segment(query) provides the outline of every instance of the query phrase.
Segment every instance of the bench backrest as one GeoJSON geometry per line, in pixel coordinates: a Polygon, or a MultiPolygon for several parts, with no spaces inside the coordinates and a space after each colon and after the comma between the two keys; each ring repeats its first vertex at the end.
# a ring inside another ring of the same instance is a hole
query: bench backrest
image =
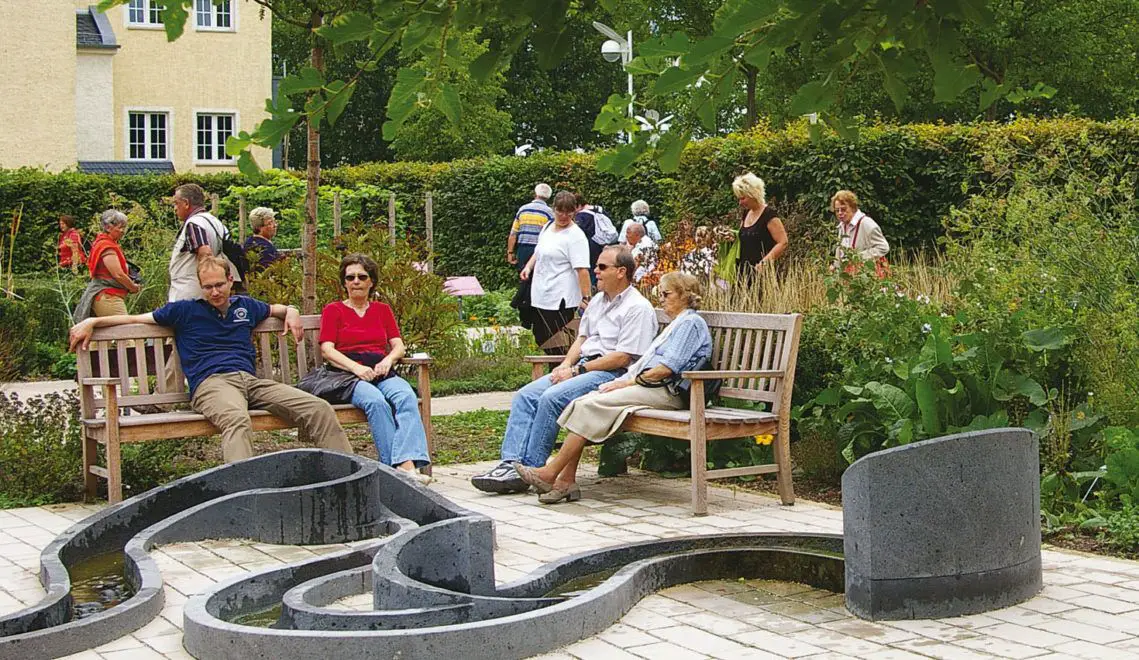
{"type": "MultiPolygon", "coordinates": [[[[171,329],[149,324],[133,324],[95,329],[89,349],[79,351],[77,363],[83,417],[93,417],[95,410],[106,407],[100,395],[102,389],[91,385],[93,378],[114,376],[118,379],[119,406],[189,402],[190,396],[184,385],[183,373],[176,349],[165,345],[165,340],[174,334],[171,329]],[[166,366],[169,361],[174,362],[178,382],[183,386],[175,391],[168,390],[164,376],[166,366]],[[146,339],[154,339],[149,346],[146,339]]],[[[275,318],[267,319],[254,328],[253,341],[257,352],[256,367],[258,376],[294,385],[308,371],[323,364],[317,340],[321,317],[317,315],[301,316],[306,340],[297,344],[290,335],[282,337],[283,321],[275,318]]]]}
{"type": "MultiPolygon", "coordinates": [[[[770,314],[700,311],[711,332],[713,347],[713,369],[723,371],[758,370],[782,372],[783,378],[728,378],[723,380],[720,395],[728,398],[770,402],[773,409],[781,403],[785,387],[793,383],[795,365],[802,320],[802,314],[770,314]]],[[[662,329],[669,321],[669,317],[661,310],[657,310],[662,329]]]]}

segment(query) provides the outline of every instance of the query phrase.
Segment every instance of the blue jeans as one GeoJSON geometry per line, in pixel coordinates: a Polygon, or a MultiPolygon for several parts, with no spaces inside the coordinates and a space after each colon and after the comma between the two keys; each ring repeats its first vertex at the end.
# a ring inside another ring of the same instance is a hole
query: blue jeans
{"type": "Polygon", "coordinates": [[[549,374],[526,385],[514,395],[501,450],[502,461],[518,461],[529,467],[543,467],[552,451],[559,429],[557,419],[571,401],[595,390],[602,384],[614,380],[625,370],[587,372],[554,385],[549,374]]]}
{"type": "Polygon", "coordinates": [[[375,384],[361,381],[354,387],[351,404],[365,412],[380,461],[388,465],[396,466],[408,460],[414,461],[417,468],[431,463],[427,453],[426,435],[418,410],[417,396],[406,380],[393,375],[375,384]]]}

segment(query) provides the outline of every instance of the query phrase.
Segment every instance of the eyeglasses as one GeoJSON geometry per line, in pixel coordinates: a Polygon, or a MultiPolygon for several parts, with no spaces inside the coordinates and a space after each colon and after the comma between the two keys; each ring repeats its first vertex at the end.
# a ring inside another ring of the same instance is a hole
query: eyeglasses
{"type": "Polygon", "coordinates": [[[367,281],[371,278],[366,272],[361,274],[346,274],[344,278],[346,282],[347,281],[353,281],[357,280],[362,281],[367,281]]]}
{"type": "Polygon", "coordinates": [[[604,272],[610,268],[614,268],[619,267],[615,265],[606,264],[598,262],[596,265],[596,270],[604,272]]]}

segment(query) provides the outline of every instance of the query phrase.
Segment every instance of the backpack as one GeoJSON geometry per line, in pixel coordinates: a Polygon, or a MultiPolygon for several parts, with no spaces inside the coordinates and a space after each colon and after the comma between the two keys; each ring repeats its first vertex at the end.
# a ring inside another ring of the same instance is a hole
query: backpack
{"type": "Polygon", "coordinates": [[[617,243],[618,233],[611,219],[602,212],[600,207],[595,207],[592,209],[585,209],[594,216],[594,232],[591,238],[597,244],[605,246],[617,243]]]}
{"type": "Polygon", "coordinates": [[[218,234],[222,244],[222,251],[224,255],[235,267],[242,281],[246,280],[246,275],[250,268],[249,260],[245,250],[238,244],[230,238],[230,232],[219,219],[219,224],[221,224],[221,230],[218,234]]]}

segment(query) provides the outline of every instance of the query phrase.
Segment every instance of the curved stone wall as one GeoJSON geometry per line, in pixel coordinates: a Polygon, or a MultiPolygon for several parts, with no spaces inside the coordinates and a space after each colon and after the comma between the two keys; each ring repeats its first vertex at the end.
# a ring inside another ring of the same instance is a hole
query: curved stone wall
{"type": "Polygon", "coordinates": [[[866,619],[915,619],[959,616],[1008,606],[1032,597],[1042,589],[1038,443],[1033,433],[1025,429],[996,429],[949,436],[915,443],[871,454],[853,463],[842,477],[847,609],[866,619]]]}

